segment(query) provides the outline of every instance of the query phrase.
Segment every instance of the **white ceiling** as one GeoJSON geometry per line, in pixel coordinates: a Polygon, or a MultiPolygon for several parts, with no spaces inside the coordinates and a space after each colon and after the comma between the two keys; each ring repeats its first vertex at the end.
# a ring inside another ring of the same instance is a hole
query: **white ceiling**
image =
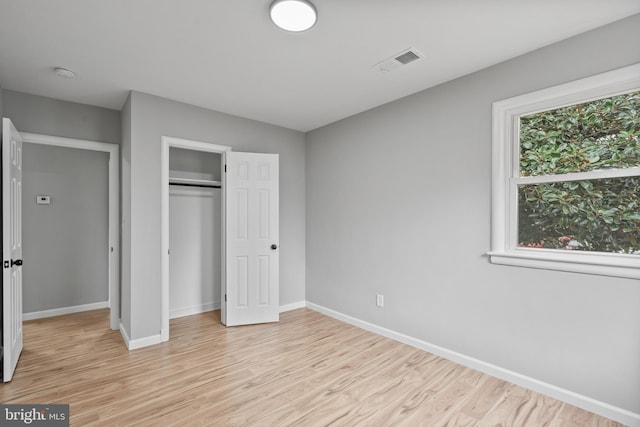
{"type": "Polygon", "coordinates": [[[640,12],[640,0],[313,0],[320,17],[315,27],[305,33],[288,33],[273,26],[268,17],[269,0],[0,0],[0,84],[2,88],[120,110],[131,89],[305,132],[574,35],[640,12]],[[388,74],[377,71],[371,66],[411,46],[426,57],[388,74]],[[75,70],[78,78],[70,80],[55,76],[52,70],[57,65],[75,70]]]}

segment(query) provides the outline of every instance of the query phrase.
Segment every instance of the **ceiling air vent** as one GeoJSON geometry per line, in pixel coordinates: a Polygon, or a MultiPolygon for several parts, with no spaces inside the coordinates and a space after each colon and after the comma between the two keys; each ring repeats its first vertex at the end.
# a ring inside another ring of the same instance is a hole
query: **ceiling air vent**
{"type": "Polygon", "coordinates": [[[399,62],[404,65],[405,65],[416,60],[420,58],[416,53],[411,50],[407,52],[396,57],[395,56],[395,60],[399,62]]]}
{"type": "Polygon", "coordinates": [[[376,69],[382,72],[388,72],[404,66],[419,59],[423,57],[423,55],[413,48],[409,48],[397,54],[378,63],[373,66],[376,69]]]}

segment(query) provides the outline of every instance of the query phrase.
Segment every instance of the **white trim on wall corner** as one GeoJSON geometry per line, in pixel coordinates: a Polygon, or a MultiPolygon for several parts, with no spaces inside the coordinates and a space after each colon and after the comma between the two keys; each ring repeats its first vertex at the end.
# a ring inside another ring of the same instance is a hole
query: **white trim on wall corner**
{"type": "Polygon", "coordinates": [[[103,301],[105,302],[100,302],[59,308],[46,310],[35,312],[23,313],[23,321],[45,318],[81,312],[105,308],[109,308],[109,301],[103,301]]]}
{"type": "Polygon", "coordinates": [[[297,309],[306,307],[306,301],[300,301],[292,303],[291,303],[279,306],[279,312],[281,313],[297,309]]]}
{"type": "Polygon", "coordinates": [[[124,327],[121,323],[119,328],[121,335],[128,350],[133,350],[153,345],[158,344],[162,342],[160,334],[155,335],[132,340],[129,337],[124,327]]]}
{"type": "Polygon", "coordinates": [[[120,322],[119,329],[119,330],[123,339],[124,343],[127,348],[127,349],[131,350],[130,347],[130,340],[125,328],[124,329],[124,325],[121,323],[120,322]]]}
{"type": "Polygon", "coordinates": [[[489,363],[474,358],[421,340],[344,314],[322,306],[306,301],[305,306],[310,309],[319,312],[328,316],[371,332],[431,353],[452,361],[498,378],[554,398],[619,422],[629,426],[640,427],[640,414],[632,412],[562,388],[489,363]]]}

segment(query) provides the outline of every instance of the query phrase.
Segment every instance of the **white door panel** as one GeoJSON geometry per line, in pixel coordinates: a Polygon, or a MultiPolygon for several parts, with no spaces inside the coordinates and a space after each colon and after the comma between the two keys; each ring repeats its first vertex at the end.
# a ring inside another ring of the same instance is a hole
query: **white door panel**
{"type": "Polygon", "coordinates": [[[22,316],[22,200],[22,138],[9,119],[3,117],[2,152],[2,192],[3,214],[3,353],[3,381],[7,382],[11,380],[21,352],[23,343],[22,316]]]}
{"type": "Polygon", "coordinates": [[[279,316],[279,158],[277,154],[265,154],[234,152],[227,152],[226,157],[225,195],[226,241],[226,326],[279,321],[279,316]]]}

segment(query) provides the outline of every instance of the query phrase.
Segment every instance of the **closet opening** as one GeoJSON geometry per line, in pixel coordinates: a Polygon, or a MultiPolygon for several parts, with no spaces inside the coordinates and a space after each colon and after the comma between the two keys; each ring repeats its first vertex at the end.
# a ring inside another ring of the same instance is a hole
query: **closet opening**
{"type": "Polygon", "coordinates": [[[224,279],[224,242],[223,225],[224,203],[224,152],[229,151],[230,147],[163,136],[161,166],[163,183],[162,202],[162,320],[161,340],[166,342],[169,338],[169,323],[170,319],[221,309],[222,304],[224,279]]]}
{"type": "Polygon", "coordinates": [[[170,147],[169,152],[169,319],[220,309],[221,305],[221,227],[221,154],[170,147]]]}

